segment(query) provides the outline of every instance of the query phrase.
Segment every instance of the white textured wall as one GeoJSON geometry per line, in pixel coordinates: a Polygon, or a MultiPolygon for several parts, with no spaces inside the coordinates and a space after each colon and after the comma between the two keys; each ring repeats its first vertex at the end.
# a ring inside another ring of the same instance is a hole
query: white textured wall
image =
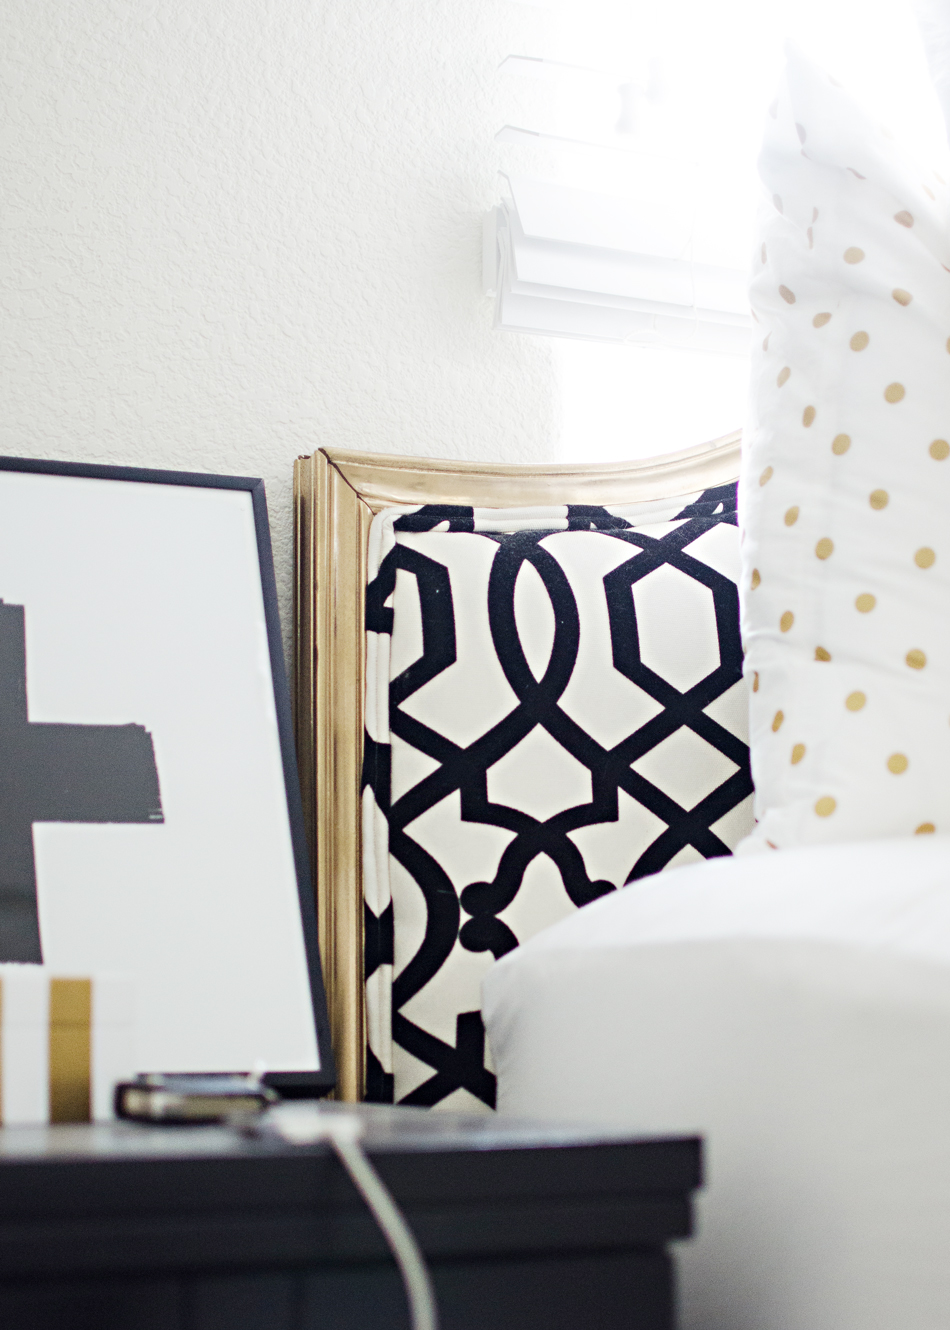
{"type": "Polygon", "coordinates": [[[508,112],[494,69],[503,55],[530,40],[531,10],[499,0],[4,0],[0,22],[0,204],[3,232],[0,321],[3,367],[0,451],[14,455],[261,475],[267,484],[285,631],[289,624],[292,459],[322,444],[449,457],[539,461],[554,452],[554,374],[549,343],[492,332],[490,306],[480,293],[480,216],[497,199],[495,129],[508,112]]]}

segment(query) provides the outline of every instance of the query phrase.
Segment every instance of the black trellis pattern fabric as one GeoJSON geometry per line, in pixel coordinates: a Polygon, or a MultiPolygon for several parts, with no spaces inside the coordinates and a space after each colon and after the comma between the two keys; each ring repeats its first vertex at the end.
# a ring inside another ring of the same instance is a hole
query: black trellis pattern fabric
{"type": "Polygon", "coordinates": [[[748,748],[742,736],[706,711],[742,680],[736,581],[688,549],[714,527],[736,528],[736,486],[706,491],[661,524],[635,525],[619,513],[592,506],[567,506],[556,522],[557,532],[597,532],[630,548],[601,579],[610,639],[602,644],[616,670],[652,700],[653,715],[609,745],[599,741],[561,704],[579,656],[581,622],[575,588],[552,549],[552,525],[487,531],[474,509],[431,505],[392,520],[393,541],[367,591],[366,626],[369,633],[394,634],[393,596],[400,570],[416,580],[421,628],[421,652],[388,683],[388,735],[366,736],[364,781],[385,824],[393,871],[414,883],[424,901],[424,931],[412,955],[395,974],[394,902],[375,910],[367,902],[365,960],[370,1002],[381,1010],[380,983],[391,981],[391,1036],[395,1071],[384,1070],[380,1048],[369,1039],[369,1098],[432,1106],[463,1090],[488,1107],[494,1104],[494,1077],[486,1064],[484,1032],[465,953],[495,960],[522,942],[533,927],[519,916],[521,935],[500,915],[512,909],[530,866],[543,855],[555,866],[570,904],[577,908],[615,889],[620,883],[591,875],[576,836],[583,829],[618,825],[618,800],[625,794],[656,821],[658,831],[644,848],[631,849],[624,884],[663,869],[684,851],[708,858],[732,852],[715,825],[746,802],[752,791],[748,748]],[[411,536],[432,532],[466,533],[493,544],[487,583],[487,610],[491,644],[514,700],[508,711],[470,743],[459,743],[420,716],[411,699],[458,661],[457,617],[466,607],[455,603],[449,567],[411,542],[411,536]],[[679,687],[645,660],[640,641],[647,625],[638,619],[637,588],[644,578],[667,567],[709,590],[714,611],[714,667],[686,688],[679,687]],[[543,816],[492,798],[493,773],[529,736],[544,733],[590,785],[590,797],[543,816]],[[413,823],[457,795],[463,823],[499,829],[508,836],[493,875],[465,882],[412,831],[413,823]],[[722,756],[727,773],[699,800],[678,802],[668,779],[658,781],[634,769],[638,761],[687,731],[722,756]],[[516,612],[516,582],[526,563],[536,572],[553,609],[553,638],[546,664],[536,678],[521,640],[516,612]],[[442,994],[449,960],[466,978],[437,1033],[407,1008],[438,978],[442,994]],[[392,799],[393,740],[420,756],[425,773],[392,799]],[[454,1015],[454,1040],[444,1028],[454,1015]],[[411,1068],[400,1077],[399,1058],[411,1068]]]}

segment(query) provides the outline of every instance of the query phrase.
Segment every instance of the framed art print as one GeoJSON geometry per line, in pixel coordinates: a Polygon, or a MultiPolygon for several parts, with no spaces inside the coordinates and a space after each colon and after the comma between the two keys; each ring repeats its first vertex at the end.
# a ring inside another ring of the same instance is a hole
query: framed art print
{"type": "Polygon", "coordinates": [[[279,1090],[316,1093],[334,1082],[282,653],[263,482],[253,479],[7,459],[0,459],[0,962],[42,964],[61,973],[126,972],[135,978],[139,1071],[261,1071],[279,1090]]]}

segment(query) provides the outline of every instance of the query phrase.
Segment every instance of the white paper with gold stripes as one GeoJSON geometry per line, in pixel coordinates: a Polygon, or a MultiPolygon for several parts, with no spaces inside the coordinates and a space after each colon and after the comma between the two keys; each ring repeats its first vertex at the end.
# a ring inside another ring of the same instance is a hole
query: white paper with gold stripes
{"type": "Polygon", "coordinates": [[[0,964],[0,1115],[5,1126],[111,1119],[114,1084],[135,1074],[134,982],[121,975],[61,976],[39,965],[0,964]]]}

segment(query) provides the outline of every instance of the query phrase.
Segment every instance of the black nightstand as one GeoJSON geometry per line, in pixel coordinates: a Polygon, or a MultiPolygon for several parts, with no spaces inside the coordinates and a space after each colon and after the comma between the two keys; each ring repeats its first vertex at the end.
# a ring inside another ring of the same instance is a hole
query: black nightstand
{"type": "MultiPolygon", "coordinates": [[[[120,1125],[0,1129],[0,1327],[11,1330],[400,1330],[408,1326],[402,1286],[375,1225],[328,1146],[297,1148],[242,1137],[221,1128],[165,1128],[120,1125]]],[[[692,1139],[639,1140],[599,1130],[381,1106],[357,1106],[367,1125],[363,1143],[403,1208],[432,1265],[443,1330],[668,1330],[674,1323],[673,1272],[668,1243],[691,1232],[691,1194],[700,1182],[700,1141],[692,1139]]]]}

